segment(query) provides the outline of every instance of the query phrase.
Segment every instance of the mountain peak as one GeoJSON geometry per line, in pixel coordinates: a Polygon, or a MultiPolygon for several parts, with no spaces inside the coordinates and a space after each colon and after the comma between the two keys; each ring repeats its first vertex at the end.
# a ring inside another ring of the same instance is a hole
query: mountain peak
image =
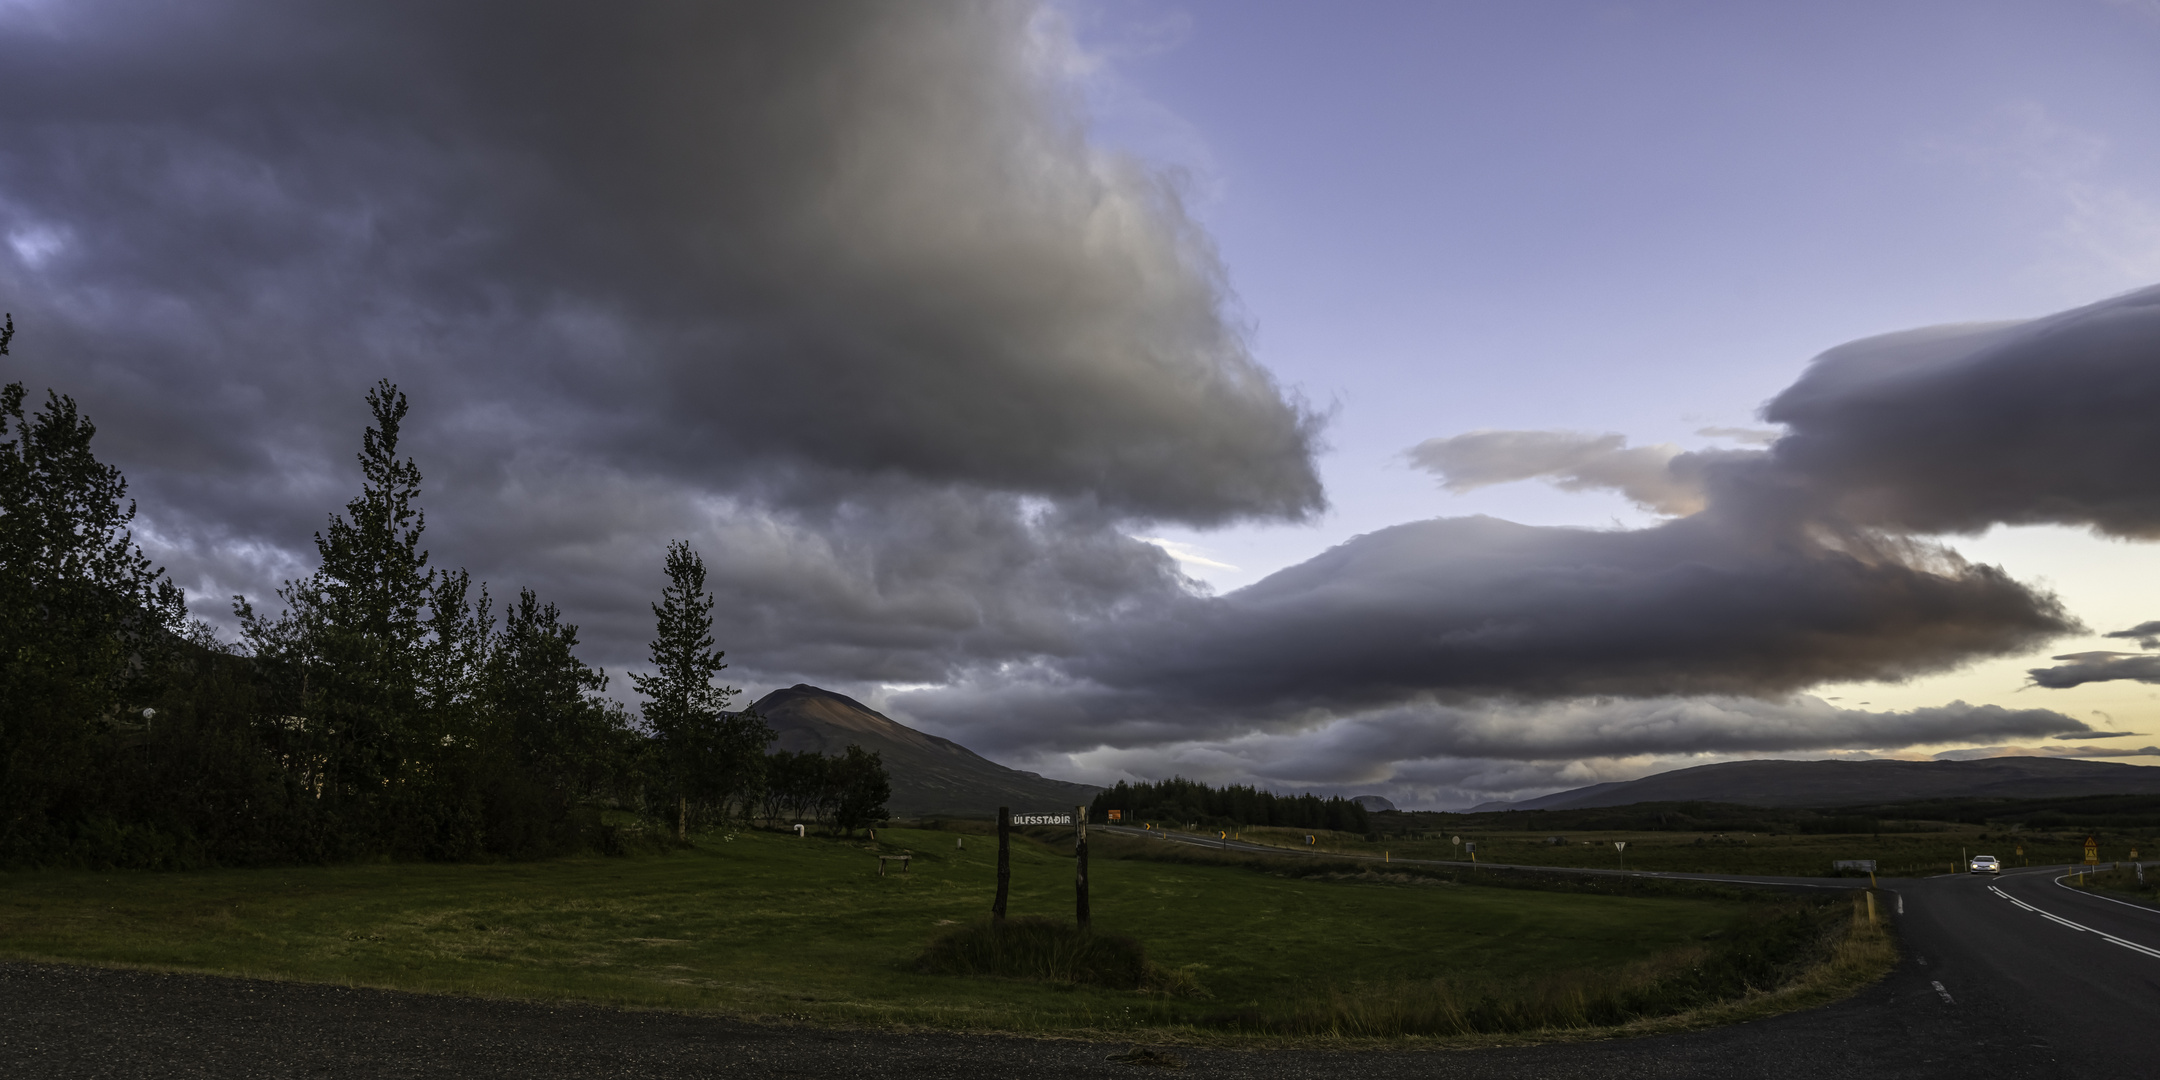
{"type": "Polygon", "coordinates": [[[800,684],[759,697],[753,707],[779,735],[774,750],[839,755],[851,743],[880,754],[891,777],[893,794],[887,805],[897,817],[939,815],[990,817],[999,806],[1042,811],[1066,810],[1091,800],[1099,788],[1041,777],[989,761],[957,743],[904,725],[845,695],[807,684],[800,684]]]}

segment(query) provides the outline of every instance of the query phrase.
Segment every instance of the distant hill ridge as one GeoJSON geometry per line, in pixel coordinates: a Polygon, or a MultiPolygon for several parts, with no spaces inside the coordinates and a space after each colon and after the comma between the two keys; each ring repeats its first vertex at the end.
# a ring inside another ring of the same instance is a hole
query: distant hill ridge
{"type": "Polygon", "coordinates": [[[1490,802],[1471,808],[1471,812],[1544,809],[1552,810],[1615,807],[1648,802],[1715,802],[1766,807],[1829,808],[1940,798],[2051,798],[2114,794],[2160,794],[2160,768],[2105,762],[2025,757],[2001,757],[1966,761],[1807,761],[1755,760],[1705,765],[1656,774],[1633,781],[1603,783],[1518,802],[1490,802]]]}
{"type": "Polygon", "coordinates": [[[1001,804],[1017,811],[1065,811],[1090,802],[1101,788],[1052,779],[998,765],[956,743],[903,725],[844,695],[803,683],[766,694],[753,705],[779,735],[772,749],[796,752],[810,750],[837,756],[852,742],[880,755],[891,777],[893,793],[887,807],[897,817],[951,816],[992,817],[1001,804]]]}

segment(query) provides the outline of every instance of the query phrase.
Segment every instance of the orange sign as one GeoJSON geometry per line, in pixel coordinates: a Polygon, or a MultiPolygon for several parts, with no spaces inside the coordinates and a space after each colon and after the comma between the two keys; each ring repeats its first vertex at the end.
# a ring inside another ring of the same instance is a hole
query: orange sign
{"type": "Polygon", "coordinates": [[[2085,863],[2089,865],[2097,864],[2098,860],[2097,853],[2097,845],[2095,839],[2088,837],[2085,846],[2085,863]]]}
{"type": "Polygon", "coordinates": [[[1108,820],[1113,821],[1118,821],[1122,820],[1122,811],[1118,809],[1108,809],[1108,820]]]}

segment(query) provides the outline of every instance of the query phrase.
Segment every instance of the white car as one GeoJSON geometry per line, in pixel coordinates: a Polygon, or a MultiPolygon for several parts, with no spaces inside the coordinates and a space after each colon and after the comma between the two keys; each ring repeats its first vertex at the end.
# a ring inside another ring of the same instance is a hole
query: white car
{"type": "Polygon", "coordinates": [[[2000,874],[2000,864],[1998,859],[1991,855],[1979,855],[1971,858],[1969,862],[1969,873],[1985,873],[2000,874]]]}

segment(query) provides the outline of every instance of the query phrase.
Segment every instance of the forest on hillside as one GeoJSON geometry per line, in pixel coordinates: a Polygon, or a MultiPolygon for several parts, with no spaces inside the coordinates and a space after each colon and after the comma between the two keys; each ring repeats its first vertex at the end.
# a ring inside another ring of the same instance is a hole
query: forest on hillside
{"type": "Polygon", "coordinates": [[[1217,788],[1177,776],[1161,782],[1119,783],[1097,795],[1089,810],[1090,821],[1108,822],[1110,809],[1121,811],[1121,821],[1196,824],[1206,827],[1238,826],[1308,828],[1364,833],[1371,828],[1367,810],[1340,796],[1323,799],[1312,794],[1280,795],[1243,784],[1217,788]]]}
{"type": "MultiPolygon", "coordinates": [[[[94,426],[70,397],[51,391],[34,411],[20,381],[0,389],[0,864],[173,867],[336,861],[372,857],[450,860],[535,857],[586,848],[619,849],[628,837],[752,818],[804,820],[847,832],[881,821],[891,786],[880,757],[854,748],[839,757],[767,754],[775,733],[753,710],[731,711],[702,558],[682,541],[668,546],[647,673],[630,676],[645,704],[640,714],[604,695],[611,678],[578,657],[578,627],[529,588],[500,601],[465,571],[433,567],[422,544],[421,470],[397,451],[408,399],[386,380],[366,395],[373,421],[360,438],[360,492],[315,535],[318,566],[263,601],[234,597],[240,640],[228,643],[188,616],[183,593],[135,544],[125,477],[93,453],[94,426]]],[[[15,335],[11,317],[0,331],[0,356],[15,335]]]]}

